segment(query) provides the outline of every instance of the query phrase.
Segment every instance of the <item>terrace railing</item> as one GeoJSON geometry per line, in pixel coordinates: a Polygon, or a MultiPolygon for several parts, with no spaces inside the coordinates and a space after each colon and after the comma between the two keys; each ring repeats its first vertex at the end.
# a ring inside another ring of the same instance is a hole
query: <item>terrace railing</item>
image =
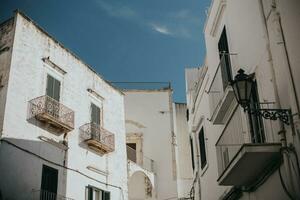
{"type": "Polygon", "coordinates": [[[155,164],[154,160],[151,159],[145,156],[140,156],[140,158],[139,158],[136,150],[128,146],[127,147],[127,159],[135,163],[144,169],[148,171],[153,172],[155,171],[155,164]]]}

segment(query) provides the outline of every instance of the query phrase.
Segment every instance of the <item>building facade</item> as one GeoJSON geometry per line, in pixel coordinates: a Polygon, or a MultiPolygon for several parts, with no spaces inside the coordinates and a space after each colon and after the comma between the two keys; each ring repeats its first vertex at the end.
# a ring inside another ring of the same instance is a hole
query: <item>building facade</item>
{"type": "Polygon", "coordinates": [[[2,23],[0,27],[0,114],[0,133],[1,137],[0,148],[0,192],[2,199],[91,199],[95,200],[106,199],[127,199],[127,175],[126,142],[124,114],[124,94],[106,81],[73,53],[67,49],[21,12],[16,11],[14,17],[2,23]]]}
{"type": "Polygon", "coordinates": [[[123,86],[125,95],[125,118],[127,142],[128,168],[128,190],[129,199],[133,200],[152,199],[177,199],[176,163],[175,158],[175,151],[174,144],[175,140],[173,122],[172,91],[170,87],[154,89],[145,89],[144,85],[139,83],[137,89],[128,89],[129,87],[123,86]]]}
{"type": "Polygon", "coordinates": [[[249,0],[245,1],[229,0],[213,0],[204,29],[207,55],[202,68],[186,69],[187,99],[189,114],[189,130],[191,141],[194,172],[193,197],[197,199],[213,200],[218,199],[279,199],[300,199],[299,182],[299,96],[300,88],[298,83],[300,78],[299,66],[300,62],[298,54],[300,42],[299,38],[300,28],[298,24],[300,17],[300,2],[295,0],[289,1],[280,1],[249,0]],[[238,73],[238,69],[243,69],[246,74],[252,74],[254,81],[249,107],[253,110],[264,109],[291,109],[288,122],[282,121],[267,111],[261,114],[247,112],[237,103],[231,82],[238,73]]]}
{"type": "Polygon", "coordinates": [[[187,107],[186,103],[173,103],[173,116],[174,126],[175,142],[176,170],[177,187],[178,199],[185,199],[190,197],[191,188],[193,179],[193,172],[192,165],[190,144],[187,119],[189,117],[187,114],[187,107]]]}

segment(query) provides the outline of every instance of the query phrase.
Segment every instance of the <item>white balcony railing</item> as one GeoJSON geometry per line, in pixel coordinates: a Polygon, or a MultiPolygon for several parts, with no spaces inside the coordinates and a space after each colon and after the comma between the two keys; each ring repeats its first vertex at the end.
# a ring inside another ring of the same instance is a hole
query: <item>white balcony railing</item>
{"type": "Polygon", "coordinates": [[[127,147],[127,159],[135,163],[144,169],[148,171],[153,172],[155,171],[155,165],[154,160],[151,159],[145,156],[142,156],[138,157],[137,151],[134,149],[128,146],[127,147]]]}
{"type": "Polygon", "coordinates": [[[242,119],[241,110],[237,107],[229,122],[224,129],[216,145],[217,152],[218,164],[219,175],[223,173],[223,172],[239,150],[244,143],[248,143],[251,141],[250,140],[246,133],[243,129],[242,124],[243,124],[242,119]]]}
{"type": "MultiPolygon", "coordinates": [[[[280,143],[274,143],[267,141],[255,142],[252,135],[248,129],[243,127],[243,119],[241,107],[237,107],[228,121],[223,131],[216,144],[217,157],[219,178],[218,181],[220,185],[228,185],[245,186],[250,185],[265,173],[266,169],[276,165],[279,159],[280,155],[279,151],[280,147],[280,143]]],[[[255,134],[264,134],[263,132],[255,134]]]]}
{"type": "Polygon", "coordinates": [[[227,109],[233,100],[234,96],[232,89],[230,85],[230,81],[232,80],[232,63],[236,65],[236,58],[235,54],[230,55],[228,54],[224,54],[221,58],[211,82],[210,86],[208,90],[210,104],[211,118],[212,119],[214,124],[222,124],[223,122],[224,116],[226,115],[227,109]]]}

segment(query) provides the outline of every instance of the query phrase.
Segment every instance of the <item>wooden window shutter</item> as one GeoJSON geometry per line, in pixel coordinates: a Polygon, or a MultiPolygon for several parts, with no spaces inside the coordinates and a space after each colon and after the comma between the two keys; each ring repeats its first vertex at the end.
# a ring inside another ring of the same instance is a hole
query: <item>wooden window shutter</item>
{"type": "Polygon", "coordinates": [[[88,187],[88,200],[93,200],[93,188],[92,187],[88,187]]]}
{"type": "Polygon", "coordinates": [[[61,82],[49,75],[47,77],[47,82],[46,95],[58,101],[59,101],[60,97],[60,88],[61,82]]]}
{"type": "Polygon", "coordinates": [[[48,75],[47,78],[47,84],[46,95],[52,97],[53,95],[53,89],[54,83],[53,85],[54,79],[52,76],[48,75]]]}
{"type": "Polygon", "coordinates": [[[59,101],[60,97],[60,81],[59,81],[55,79],[54,80],[54,89],[53,94],[54,92],[53,97],[55,100],[59,101]]]}
{"type": "Polygon", "coordinates": [[[110,200],[110,192],[104,191],[103,190],[102,197],[103,195],[103,200],[110,200]]]}
{"type": "Polygon", "coordinates": [[[100,108],[94,104],[92,102],[91,107],[91,122],[96,123],[94,124],[100,125],[100,108]]]}

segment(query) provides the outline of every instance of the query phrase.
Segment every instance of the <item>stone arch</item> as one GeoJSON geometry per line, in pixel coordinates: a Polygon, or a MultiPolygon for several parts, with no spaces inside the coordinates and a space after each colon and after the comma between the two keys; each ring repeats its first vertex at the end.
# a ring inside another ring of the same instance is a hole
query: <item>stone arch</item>
{"type": "Polygon", "coordinates": [[[150,199],[148,200],[154,199],[154,185],[153,181],[155,180],[151,180],[151,177],[147,177],[149,176],[144,172],[139,170],[135,170],[130,176],[129,174],[128,190],[129,200],[141,200],[150,199]]]}

